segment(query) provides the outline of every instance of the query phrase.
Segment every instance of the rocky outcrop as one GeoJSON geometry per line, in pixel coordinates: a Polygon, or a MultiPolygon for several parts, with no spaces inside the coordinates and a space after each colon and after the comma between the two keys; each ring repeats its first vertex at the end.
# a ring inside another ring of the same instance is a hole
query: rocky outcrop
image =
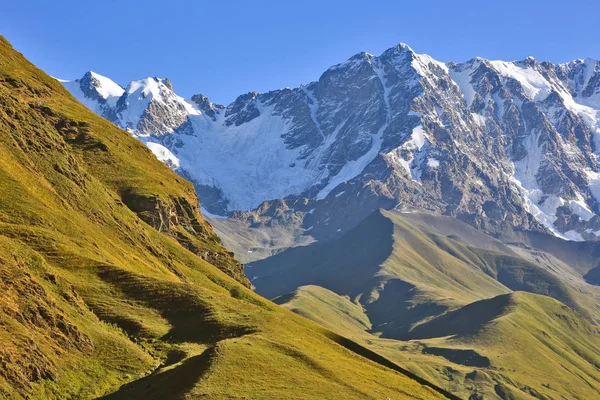
{"type": "Polygon", "coordinates": [[[224,106],[217,104],[212,103],[207,97],[201,94],[196,94],[191,97],[191,101],[206,115],[210,117],[214,121],[216,121],[216,115],[220,110],[224,109],[224,106]]]}
{"type": "Polygon", "coordinates": [[[201,219],[198,208],[192,205],[184,198],[171,198],[164,200],[154,196],[141,195],[128,191],[121,194],[121,198],[124,204],[135,213],[146,223],[158,231],[169,235],[176,239],[180,244],[206,261],[214,265],[230,276],[250,288],[250,283],[244,274],[242,265],[234,257],[233,252],[228,252],[220,246],[221,241],[209,224],[201,219]],[[205,244],[213,242],[212,247],[205,244]]]}
{"type": "MultiPolygon", "coordinates": [[[[0,315],[13,326],[13,332],[20,332],[13,337],[13,342],[0,348],[0,377],[19,390],[27,390],[31,384],[44,380],[57,381],[58,369],[53,357],[43,351],[44,346],[51,346],[59,356],[67,351],[71,354],[90,355],[95,347],[91,339],[76,326],[63,311],[60,305],[36,278],[25,269],[29,266],[21,265],[12,260],[0,259],[0,282],[3,294],[0,298],[0,315]],[[20,349],[15,343],[23,345],[20,349]]],[[[81,312],[86,312],[87,308],[74,290],[62,292],[65,299],[81,312]]],[[[58,286],[57,277],[53,275],[46,275],[50,285],[58,286]]],[[[0,388],[0,396],[4,396],[0,388]]]]}

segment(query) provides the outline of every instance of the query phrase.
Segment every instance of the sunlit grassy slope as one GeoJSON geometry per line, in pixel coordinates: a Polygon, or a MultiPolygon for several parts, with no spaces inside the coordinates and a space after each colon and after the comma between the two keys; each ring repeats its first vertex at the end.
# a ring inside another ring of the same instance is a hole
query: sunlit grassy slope
{"type": "Polygon", "coordinates": [[[310,285],[322,286],[363,305],[368,313],[374,332],[379,332],[385,337],[402,339],[415,326],[443,313],[476,301],[517,290],[546,295],[558,299],[594,322],[600,320],[600,288],[587,284],[579,273],[558,262],[545,266],[516,252],[510,247],[472,228],[466,224],[449,218],[407,214],[391,211],[377,211],[338,240],[290,249],[270,258],[252,263],[250,273],[259,277],[254,282],[257,292],[271,298],[288,293],[301,286],[310,285]]]}
{"type": "Polygon", "coordinates": [[[86,398],[160,399],[207,398],[327,399],[441,398],[443,394],[398,372],[394,365],[382,361],[319,326],[252,293],[240,266],[222,246],[200,214],[193,188],[157,160],[143,145],[76,102],[56,81],[31,65],[2,38],[0,42],[0,353],[0,397],[49,399],[86,398]]]}
{"type": "Polygon", "coordinates": [[[600,398],[600,331],[598,325],[599,287],[586,283],[582,275],[589,266],[583,262],[575,270],[549,253],[531,248],[505,244],[451,218],[383,211],[374,214],[357,227],[335,242],[292,249],[251,266],[258,292],[277,296],[274,301],[357,342],[464,398],[498,398],[505,399],[558,398],[577,399],[600,398]],[[283,282],[283,288],[279,289],[275,282],[283,282]]]}
{"type": "Polygon", "coordinates": [[[378,338],[366,332],[370,324],[368,317],[357,304],[324,288],[316,286],[303,286],[289,295],[275,299],[278,303],[327,327],[397,362],[417,374],[449,390],[463,398],[480,399],[597,399],[600,392],[600,333],[597,327],[563,304],[546,296],[520,292],[501,295],[472,303],[421,325],[414,330],[412,340],[403,341],[378,338]]]}

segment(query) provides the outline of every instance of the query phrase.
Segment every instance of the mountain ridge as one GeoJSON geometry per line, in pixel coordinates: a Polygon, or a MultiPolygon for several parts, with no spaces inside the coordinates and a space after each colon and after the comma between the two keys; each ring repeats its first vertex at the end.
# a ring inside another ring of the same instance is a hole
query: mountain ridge
{"type": "MultiPolygon", "coordinates": [[[[261,94],[253,92],[243,95],[227,106],[214,105],[203,94],[187,101],[174,94],[160,77],[129,83],[142,92],[121,95],[113,121],[149,144],[157,156],[195,184],[204,208],[212,214],[230,214],[233,210],[250,211],[271,200],[307,198],[319,208],[319,200],[338,196],[348,204],[365,189],[379,206],[386,203],[424,209],[457,217],[485,231],[496,234],[512,229],[548,232],[569,240],[598,240],[600,183],[598,160],[600,141],[600,62],[589,59],[560,64],[536,61],[532,58],[514,62],[492,61],[477,57],[463,63],[441,63],[426,55],[418,54],[403,43],[374,56],[364,51],[328,69],[319,79],[298,88],[276,90],[261,94]]],[[[78,98],[89,101],[83,92],[71,91],[78,98]]],[[[103,115],[111,121],[111,111],[103,115]]]]}

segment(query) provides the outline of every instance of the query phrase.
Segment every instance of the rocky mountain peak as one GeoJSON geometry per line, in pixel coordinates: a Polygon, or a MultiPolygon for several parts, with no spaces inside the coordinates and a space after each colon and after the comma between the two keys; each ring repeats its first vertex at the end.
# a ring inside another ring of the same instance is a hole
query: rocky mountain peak
{"type": "Polygon", "coordinates": [[[407,61],[409,62],[413,60],[416,54],[411,47],[403,43],[397,45],[386,50],[382,53],[380,57],[381,59],[394,60],[397,62],[403,61],[407,61]]]}
{"type": "Polygon", "coordinates": [[[212,103],[208,98],[208,97],[202,94],[196,94],[191,97],[192,102],[205,114],[211,118],[214,122],[216,119],[216,113],[225,108],[223,105],[217,104],[212,103]]]}
{"type": "Polygon", "coordinates": [[[121,86],[109,79],[92,71],[88,71],[77,81],[84,96],[92,100],[100,102],[106,102],[109,97],[118,97],[122,95],[124,90],[121,86]]]}
{"type": "Polygon", "coordinates": [[[526,67],[531,67],[531,68],[535,67],[538,63],[536,59],[532,56],[528,56],[522,61],[518,63],[526,67]]]}
{"type": "Polygon", "coordinates": [[[256,103],[259,93],[257,92],[251,92],[241,95],[230,105],[226,108],[225,117],[225,124],[229,126],[233,125],[238,126],[244,123],[249,122],[260,115],[260,112],[256,103]]]}

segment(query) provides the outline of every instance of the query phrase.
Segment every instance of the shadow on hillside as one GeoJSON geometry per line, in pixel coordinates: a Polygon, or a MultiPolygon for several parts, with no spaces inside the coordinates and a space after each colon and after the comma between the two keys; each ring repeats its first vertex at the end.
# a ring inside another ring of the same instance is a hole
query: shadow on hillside
{"type": "Polygon", "coordinates": [[[380,285],[379,296],[377,300],[364,306],[372,326],[370,333],[380,332],[382,338],[388,338],[400,340],[406,340],[407,336],[415,321],[419,321],[431,317],[435,317],[447,311],[448,307],[431,301],[426,303],[415,304],[414,298],[419,295],[419,290],[413,285],[399,279],[391,279],[386,281],[382,281],[380,285]]]}
{"type": "Polygon", "coordinates": [[[102,400],[139,399],[155,400],[170,399],[183,399],[193,388],[209,368],[215,355],[216,351],[215,347],[211,347],[201,354],[186,359],[171,369],[163,371],[163,367],[158,368],[155,372],[150,375],[122,386],[119,390],[111,394],[101,397],[102,400]]]}
{"type": "Polygon", "coordinates": [[[456,400],[461,399],[455,395],[401,367],[395,363],[375,352],[353,341],[328,330],[324,330],[324,334],[333,341],[353,352],[374,362],[398,372],[412,379],[425,386],[429,387],[449,399],[456,400]]]}
{"type": "MultiPolygon", "coordinates": [[[[176,342],[191,342],[207,344],[212,344],[220,340],[237,337],[253,333],[254,329],[242,325],[236,326],[223,323],[213,311],[213,307],[200,297],[198,293],[183,283],[162,281],[105,265],[98,274],[101,279],[119,289],[126,298],[141,302],[148,307],[156,310],[171,324],[171,330],[161,339],[176,342]]],[[[128,327],[138,330],[137,326],[128,322],[127,315],[115,314],[104,318],[115,323],[130,334],[136,333],[127,331],[128,327]]]]}
{"type": "Polygon", "coordinates": [[[455,349],[435,347],[425,347],[422,352],[425,354],[440,356],[454,363],[462,365],[484,368],[490,367],[491,364],[489,358],[481,355],[475,351],[470,349],[455,349]]]}
{"type": "Polygon", "coordinates": [[[339,293],[358,294],[368,289],[374,276],[380,269],[381,264],[389,257],[393,249],[393,223],[380,212],[376,211],[341,238],[331,242],[319,243],[301,247],[291,248],[279,254],[251,264],[249,273],[258,277],[253,283],[257,293],[267,298],[272,298],[286,294],[304,285],[317,285],[339,293]]]}
{"type": "Polygon", "coordinates": [[[497,296],[493,298],[478,301],[442,315],[430,321],[415,327],[408,336],[406,340],[423,339],[429,339],[438,337],[453,336],[466,336],[475,335],[484,325],[508,312],[509,308],[513,303],[511,294],[506,294],[497,296]]]}

